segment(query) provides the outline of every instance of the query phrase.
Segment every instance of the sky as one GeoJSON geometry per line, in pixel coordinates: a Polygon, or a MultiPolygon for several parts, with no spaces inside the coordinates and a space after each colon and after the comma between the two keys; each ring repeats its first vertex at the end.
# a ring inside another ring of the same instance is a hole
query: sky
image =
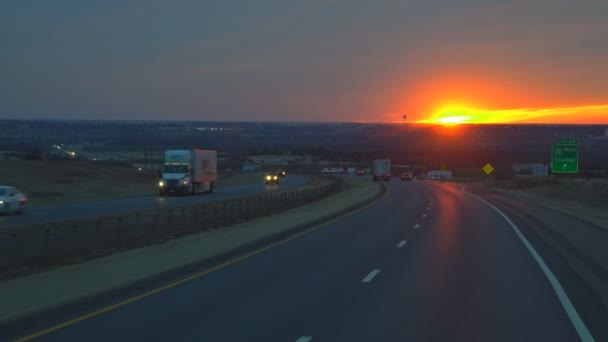
{"type": "Polygon", "coordinates": [[[174,120],[402,122],[404,114],[410,122],[608,123],[608,0],[368,0],[309,0],[303,1],[239,0],[206,1],[198,0],[113,0],[95,1],[67,0],[42,1],[4,0],[0,3],[0,118],[133,119],[174,120]]]}

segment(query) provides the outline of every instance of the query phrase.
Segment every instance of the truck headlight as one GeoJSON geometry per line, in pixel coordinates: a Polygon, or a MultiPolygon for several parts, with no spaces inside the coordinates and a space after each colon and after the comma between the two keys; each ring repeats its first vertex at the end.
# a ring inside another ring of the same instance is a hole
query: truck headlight
{"type": "Polygon", "coordinates": [[[5,202],[2,200],[0,200],[0,204],[3,204],[5,202]]]}
{"type": "Polygon", "coordinates": [[[267,177],[266,175],[266,180],[271,180],[271,176],[269,174],[267,177]]]}
{"type": "Polygon", "coordinates": [[[278,178],[278,176],[274,176],[274,180],[277,180],[278,178]]]}
{"type": "Polygon", "coordinates": [[[160,180],[162,181],[159,181],[159,187],[163,187],[164,185],[164,181],[160,180]]]}
{"type": "Polygon", "coordinates": [[[184,186],[185,185],[188,185],[190,183],[187,181],[183,181],[184,186]]]}

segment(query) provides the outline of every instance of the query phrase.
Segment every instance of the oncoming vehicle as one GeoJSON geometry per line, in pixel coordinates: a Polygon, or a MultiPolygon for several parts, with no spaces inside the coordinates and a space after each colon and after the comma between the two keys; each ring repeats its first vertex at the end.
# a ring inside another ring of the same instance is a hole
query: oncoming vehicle
{"type": "Polygon", "coordinates": [[[267,173],[265,176],[265,184],[279,184],[280,182],[279,175],[276,173],[267,173]]]}
{"type": "Polygon", "coordinates": [[[23,214],[27,201],[27,197],[21,192],[16,188],[12,186],[0,186],[0,215],[6,214],[13,213],[23,214]]]}
{"type": "Polygon", "coordinates": [[[282,178],[286,177],[286,171],[283,169],[278,169],[276,173],[277,173],[278,176],[282,178]]]}
{"type": "Polygon", "coordinates": [[[217,183],[217,152],[210,150],[190,149],[192,150],[169,150],[165,151],[165,163],[159,171],[160,180],[158,184],[160,197],[178,193],[194,195],[198,193],[205,192],[212,193],[217,183]]]}

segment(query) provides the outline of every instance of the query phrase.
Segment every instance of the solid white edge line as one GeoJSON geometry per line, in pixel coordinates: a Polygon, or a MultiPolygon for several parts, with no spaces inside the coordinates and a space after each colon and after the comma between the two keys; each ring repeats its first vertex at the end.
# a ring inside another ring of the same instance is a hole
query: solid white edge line
{"type": "Polygon", "coordinates": [[[312,340],[312,336],[303,336],[299,337],[296,341],[297,342],[308,342],[312,340]]]}
{"type": "Polygon", "coordinates": [[[415,224],[413,228],[416,229],[420,228],[420,224],[415,224]]]}
{"type": "Polygon", "coordinates": [[[379,273],[380,273],[380,269],[374,269],[364,278],[363,278],[361,282],[364,283],[368,283],[372,281],[375,276],[379,273]]]}
{"type": "Polygon", "coordinates": [[[397,246],[398,248],[402,248],[407,242],[407,240],[403,240],[399,242],[397,246]]]}
{"type": "Polygon", "coordinates": [[[541,269],[551,285],[570,320],[578,334],[580,339],[585,342],[590,341],[595,341],[593,337],[573,305],[564,289],[556,277],[535,249],[510,218],[499,209],[492,204],[480,197],[466,191],[463,185],[461,191],[481,201],[496,211],[508,223],[531,254],[541,269]]]}

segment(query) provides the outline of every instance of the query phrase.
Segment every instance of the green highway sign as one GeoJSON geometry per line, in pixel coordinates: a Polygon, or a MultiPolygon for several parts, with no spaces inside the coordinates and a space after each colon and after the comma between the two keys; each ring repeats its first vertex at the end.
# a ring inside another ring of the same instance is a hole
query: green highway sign
{"type": "Polygon", "coordinates": [[[551,169],[553,173],[578,173],[578,145],[574,144],[556,144],[552,146],[552,158],[551,169]]]}
{"type": "Polygon", "coordinates": [[[577,139],[575,138],[561,138],[557,139],[557,144],[561,144],[563,145],[567,144],[568,145],[577,144],[577,139]]]}

